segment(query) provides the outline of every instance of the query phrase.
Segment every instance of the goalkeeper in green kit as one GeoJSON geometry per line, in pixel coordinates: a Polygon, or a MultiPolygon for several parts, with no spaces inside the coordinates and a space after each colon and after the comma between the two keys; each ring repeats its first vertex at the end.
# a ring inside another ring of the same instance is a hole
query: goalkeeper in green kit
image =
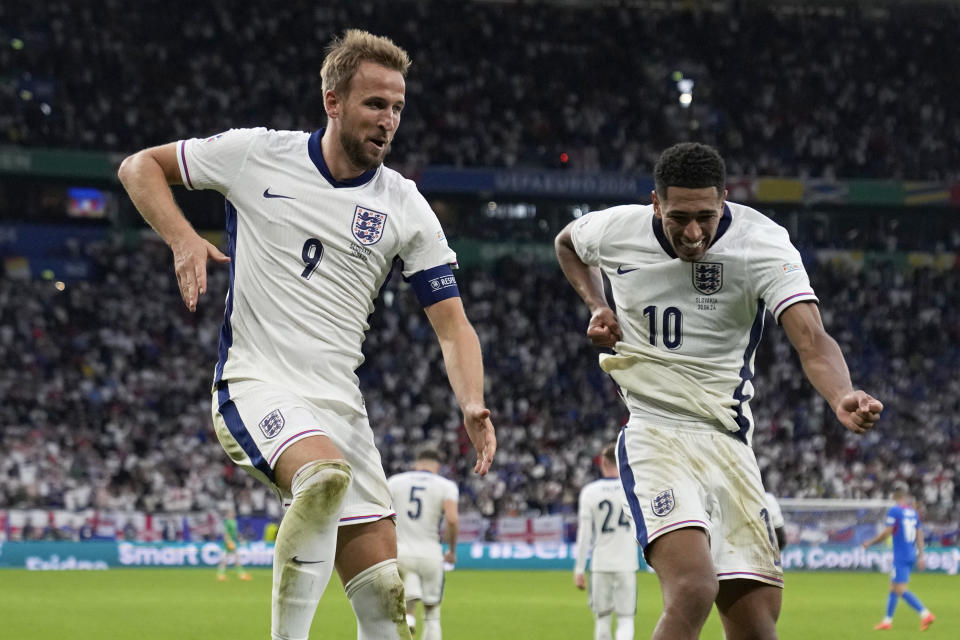
{"type": "Polygon", "coordinates": [[[225,511],[222,523],[223,527],[223,553],[217,571],[217,581],[227,581],[226,568],[229,558],[233,556],[238,575],[240,580],[248,581],[252,579],[250,575],[244,568],[241,562],[238,547],[240,541],[237,523],[233,507],[227,507],[225,511]]]}

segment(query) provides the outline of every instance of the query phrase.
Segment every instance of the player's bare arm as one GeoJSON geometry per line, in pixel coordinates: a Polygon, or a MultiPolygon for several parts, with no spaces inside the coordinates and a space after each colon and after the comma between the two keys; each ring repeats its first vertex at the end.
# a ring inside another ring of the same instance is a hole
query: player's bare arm
{"type": "Polygon", "coordinates": [[[459,519],[458,506],[456,500],[448,499],[443,502],[444,513],[444,517],[446,521],[446,534],[448,547],[448,551],[444,554],[444,561],[451,564],[456,564],[456,548],[459,532],[459,519]]]}
{"type": "Polygon", "coordinates": [[[871,429],[879,418],[883,408],[883,404],[862,390],[854,390],[845,360],[835,340],[829,336],[823,326],[818,307],[813,302],[801,302],[791,306],[781,314],[780,321],[791,343],[797,351],[806,376],[821,395],[827,400],[838,419],[848,430],[861,435],[871,429]]]}
{"type": "Polygon", "coordinates": [[[584,264],[577,254],[572,241],[571,232],[573,223],[569,223],[555,238],[555,247],[558,261],[565,276],[591,311],[591,317],[586,334],[595,346],[612,347],[623,337],[615,315],[606,301],[600,269],[584,264]]]}
{"type": "Polygon", "coordinates": [[[208,258],[220,263],[228,263],[231,259],[197,234],[175,202],[170,185],[183,184],[176,157],[177,142],[142,150],[124,159],[118,171],[118,176],[135,206],[142,216],[170,247],[173,253],[175,270],[182,299],[190,311],[195,311],[199,296],[206,292],[206,265],[208,258]]]}
{"type": "Polygon", "coordinates": [[[485,476],[492,462],[497,447],[494,426],[490,418],[490,411],[486,408],[483,397],[484,376],[481,350],[477,334],[467,318],[460,297],[454,297],[443,300],[425,308],[425,312],[439,340],[449,381],[463,413],[464,425],[468,435],[477,452],[478,456],[474,471],[485,476]]]}

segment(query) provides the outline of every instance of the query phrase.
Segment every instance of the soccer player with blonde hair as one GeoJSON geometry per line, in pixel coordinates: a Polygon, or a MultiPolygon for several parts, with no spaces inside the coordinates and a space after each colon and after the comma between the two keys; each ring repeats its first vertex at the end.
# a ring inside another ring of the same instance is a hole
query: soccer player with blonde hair
{"type": "Polygon", "coordinates": [[[218,438],[231,459],[271,487],[289,505],[276,536],[271,630],[274,640],[306,640],[315,610],[335,567],[355,612],[360,640],[408,638],[390,494],[354,370],[363,362],[361,347],[374,301],[396,258],[402,260],[404,277],[411,283],[438,338],[449,380],[463,414],[463,424],[478,454],[474,471],[486,475],[496,450],[494,428],[483,395],[483,366],[478,338],[464,311],[453,270],[457,263],[434,212],[412,182],[382,164],[398,129],[405,102],[405,77],[411,62],[406,52],[388,39],[353,29],[331,43],[321,71],[327,127],[313,132],[236,129],[206,138],[187,139],[140,151],[124,160],[118,173],[135,206],[171,248],[183,303],[193,312],[206,287],[206,261],[229,264],[229,288],[214,377],[212,412],[218,438]],[[168,184],[219,191],[226,198],[228,247],[225,255],[193,229],[173,200],[168,184]]]}

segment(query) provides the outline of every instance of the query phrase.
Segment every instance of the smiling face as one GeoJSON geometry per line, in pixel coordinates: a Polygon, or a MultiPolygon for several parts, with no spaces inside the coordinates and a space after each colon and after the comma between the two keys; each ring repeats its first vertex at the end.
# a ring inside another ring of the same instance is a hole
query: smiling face
{"type": "Polygon", "coordinates": [[[679,258],[684,261],[693,262],[702,259],[716,235],[720,220],[723,213],[726,190],[721,196],[716,187],[690,188],[672,186],[667,188],[662,200],[655,190],[652,195],[655,215],[662,220],[664,233],[679,258]]]}
{"type": "Polygon", "coordinates": [[[348,162],[355,171],[362,172],[380,166],[389,152],[391,142],[399,125],[405,97],[405,83],[402,73],[371,62],[361,62],[344,95],[339,95],[334,91],[328,91],[326,97],[330,126],[336,135],[348,162]]]}

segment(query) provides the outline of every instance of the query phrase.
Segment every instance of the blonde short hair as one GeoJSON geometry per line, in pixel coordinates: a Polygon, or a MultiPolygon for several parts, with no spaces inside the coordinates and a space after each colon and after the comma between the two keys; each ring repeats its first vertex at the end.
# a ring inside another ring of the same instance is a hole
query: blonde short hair
{"type": "Polygon", "coordinates": [[[366,31],[355,29],[348,29],[341,37],[335,38],[327,48],[327,54],[321,69],[322,89],[323,93],[332,90],[339,94],[346,94],[351,80],[362,62],[366,61],[375,63],[389,69],[398,71],[405,77],[411,63],[408,53],[388,38],[374,35],[366,31]]]}

